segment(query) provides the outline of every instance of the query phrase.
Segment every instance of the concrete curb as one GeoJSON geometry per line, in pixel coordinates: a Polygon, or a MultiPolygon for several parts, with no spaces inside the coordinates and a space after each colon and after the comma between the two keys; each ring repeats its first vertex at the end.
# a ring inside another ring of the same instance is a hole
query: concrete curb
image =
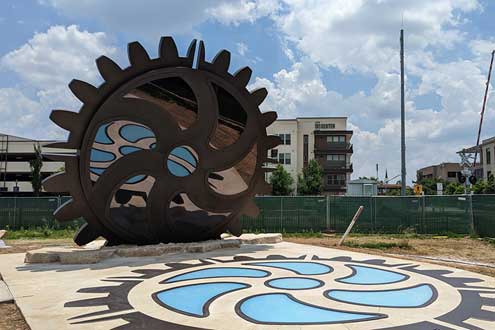
{"type": "Polygon", "coordinates": [[[14,298],[10,290],[6,284],[3,280],[0,280],[0,303],[10,303],[14,301],[14,298]]]}
{"type": "Polygon", "coordinates": [[[174,253],[202,253],[221,249],[240,248],[241,244],[274,244],[282,241],[282,234],[274,233],[276,234],[246,234],[239,237],[226,237],[219,240],[213,240],[200,242],[186,243],[174,243],[139,246],[133,245],[126,245],[111,247],[103,247],[104,241],[99,241],[98,243],[79,248],[67,247],[58,247],[44,248],[27,252],[25,256],[24,262],[32,264],[37,263],[85,264],[93,264],[110,258],[121,257],[138,257],[159,256],[174,253]]]}

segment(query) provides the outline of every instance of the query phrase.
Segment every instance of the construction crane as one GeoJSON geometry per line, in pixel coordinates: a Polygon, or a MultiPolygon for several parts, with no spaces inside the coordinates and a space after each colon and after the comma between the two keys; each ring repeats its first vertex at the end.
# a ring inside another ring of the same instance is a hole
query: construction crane
{"type": "Polygon", "coordinates": [[[470,176],[470,182],[475,183],[476,179],[474,174],[474,170],[475,170],[478,152],[480,151],[480,146],[481,133],[484,115],[486,107],[491,76],[495,54],[495,50],[493,50],[491,54],[491,59],[489,67],[487,79],[480,116],[480,120],[478,130],[476,146],[473,148],[464,149],[459,152],[458,153],[461,158],[461,164],[463,171],[464,178],[461,178],[461,183],[463,180],[465,184],[466,176],[470,176]]]}

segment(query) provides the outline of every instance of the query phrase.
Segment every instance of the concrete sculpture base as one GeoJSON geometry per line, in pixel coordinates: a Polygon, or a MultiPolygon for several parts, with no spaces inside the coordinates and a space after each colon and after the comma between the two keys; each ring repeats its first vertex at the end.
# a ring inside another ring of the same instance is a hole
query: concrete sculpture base
{"type": "Polygon", "coordinates": [[[282,235],[277,233],[269,234],[245,234],[238,237],[225,237],[219,240],[212,240],[200,242],[188,243],[178,243],[160,244],[139,246],[135,245],[127,245],[107,247],[104,246],[105,240],[96,241],[83,247],[49,247],[27,252],[25,258],[25,263],[50,263],[73,264],[93,264],[109,258],[118,257],[138,257],[157,256],[174,253],[202,253],[227,248],[238,248],[243,244],[274,244],[282,241],[282,235]]]}

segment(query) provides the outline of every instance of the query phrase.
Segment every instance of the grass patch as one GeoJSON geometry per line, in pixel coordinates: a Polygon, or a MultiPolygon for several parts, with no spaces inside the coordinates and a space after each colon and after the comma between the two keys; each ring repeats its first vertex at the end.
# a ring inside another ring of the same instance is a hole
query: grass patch
{"type": "Polygon", "coordinates": [[[3,239],[8,240],[31,239],[66,239],[73,238],[77,230],[78,229],[73,228],[59,229],[52,229],[48,227],[38,227],[34,228],[15,230],[8,230],[6,234],[3,239]]]}
{"type": "Polygon", "coordinates": [[[308,232],[289,233],[285,233],[287,232],[282,233],[283,237],[290,238],[322,238],[325,236],[320,232],[306,231],[308,232]]]}
{"type": "Polygon", "coordinates": [[[492,246],[495,247],[495,238],[485,238],[481,239],[485,242],[486,242],[492,246]]]}
{"type": "Polygon", "coordinates": [[[403,240],[398,242],[362,242],[362,243],[350,240],[351,241],[344,242],[343,245],[348,247],[357,248],[375,249],[382,250],[390,249],[394,248],[405,249],[412,249],[412,247],[407,240],[403,240]]]}

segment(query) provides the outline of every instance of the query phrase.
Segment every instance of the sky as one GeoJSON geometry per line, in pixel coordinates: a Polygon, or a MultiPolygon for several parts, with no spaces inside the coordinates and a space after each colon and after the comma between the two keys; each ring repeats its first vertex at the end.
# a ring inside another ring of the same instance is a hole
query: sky
{"type": "MultiPolygon", "coordinates": [[[[390,178],[400,173],[400,83],[399,34],[402,26],[405,32],[407,181],[415,180],[417,169],[433,164],[459,161],[456,151],[475,144],[480,112],[491,53],[495,46],[495,2],[490,0],[187,0],[11,0],[0,1],[0,132],[37,139],[65,139],[66,132],[49,121],[49,114],[52,109],[78,110],[81,105],[66,85],[75,78],[97,85],[102,82],[94,61],[98,56],[107,55],[123,67],[129,66],[125,48],[128,42],[140,41],[152,57],[156,57],[160,36],[172,35],[183,55],[192,39],[205,40],[206,56],[210,61],[221,48],[232,52],[230,72],[249,65],[254,72],[248,88],[267,87],[269,95],[261,107],[262,111],[277,111],[279,118],[314,116],[348,116],[348,129],[354,130],[353,178],[376,175],[375,164],[379,163],[379,177],[383,179],[386,169],[390,178]]],[[[495,135],[495,96],[491,86],[482,134],[483,139],[495,135]]]]}

